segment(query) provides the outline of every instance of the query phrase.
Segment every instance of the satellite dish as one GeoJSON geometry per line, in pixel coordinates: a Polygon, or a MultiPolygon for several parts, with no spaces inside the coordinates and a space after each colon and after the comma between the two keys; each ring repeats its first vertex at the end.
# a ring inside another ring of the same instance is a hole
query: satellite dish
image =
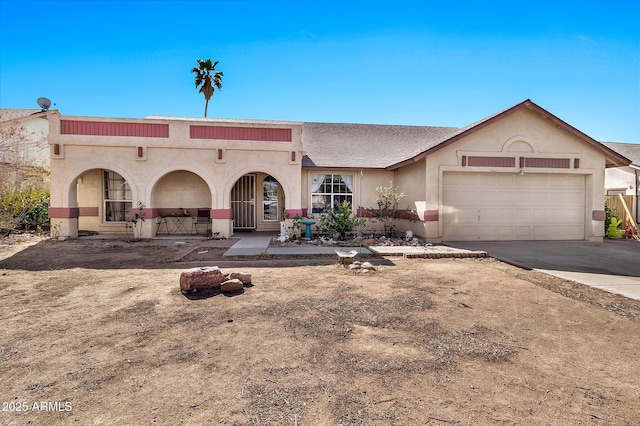
{"type": "Polygon", "coordinates": [[[41,97],[37,99],[37,102],[40,107],[41,107],[42,111],[46,111],[50,108],[51,104],[51,102],[48,98],[42,97],[41,97]]]}

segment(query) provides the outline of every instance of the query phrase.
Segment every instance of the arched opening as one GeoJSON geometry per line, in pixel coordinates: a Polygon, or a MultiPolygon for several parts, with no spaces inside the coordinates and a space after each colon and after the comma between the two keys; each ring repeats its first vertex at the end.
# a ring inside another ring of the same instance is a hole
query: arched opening
{"type": "Polygon", "coordinates": [[[107,168],[97,168],[84,171],[73,182],[69,188],[69,206],[78,206],[78,229],[106,233],[124,233],[124,224],[132,219],[133,212],[137,208],[136,191],[135,185],[125,176],[123,172],[107,168]]]}
{"type": "Polygon", "coordinates": [[[230,198],[234,230],[239,231],[245,230],[274,231],[280,228],[279,222],[284,219],[284,192],[280,183],[273,176],[258,172],[243,175],[237,180],[231,190],[230,198]]]}
{"type": "Polygon", "coordinates": [[[198,208],[207,208],[211,209],[212,204],[211,195],[211,191],[206,182],[199,176],[192,172],[184,170],[179,170],[168,173],[158,180],[151,193],[151,204],[161,214],[181,213],[185,211],[194,216],[198,208]]]}

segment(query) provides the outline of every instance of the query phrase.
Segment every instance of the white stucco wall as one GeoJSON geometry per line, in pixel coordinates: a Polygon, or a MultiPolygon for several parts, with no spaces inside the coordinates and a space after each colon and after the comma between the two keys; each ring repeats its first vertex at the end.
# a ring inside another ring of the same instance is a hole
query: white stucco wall
{"type": "Polygon", "coordinates": [[[49,168],[49,148],[48,143],[49,123],[45,116],[37,116],[39,117],[18,120],[8,121],[0,123],[0,128],[4,135],[18,135],[10,141],[3,141],[3,148],[0,154],[0,161],[35,167],[49,168]]]}

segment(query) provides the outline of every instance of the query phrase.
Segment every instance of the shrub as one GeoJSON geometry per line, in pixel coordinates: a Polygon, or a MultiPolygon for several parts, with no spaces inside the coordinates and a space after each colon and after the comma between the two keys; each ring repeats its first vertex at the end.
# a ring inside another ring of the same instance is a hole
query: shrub
{"type": "Polygon", "coordinates": [[[40,229],[44,225],[49,223],[48,212],[50,197],[49,191],[35,188],[24,188],[16,190],[4,192],[0,197],[0,227],[10,230],[17,229],[40,229]]]}
{"type": "Polygon", "coordinates": [[[352,231],[365,223],[364,219],[356,217],[353,213],[350,203],[348,201],[344,201],[343,203],[334,209],[326,209],[320,216],[318,226],[319,232],[322,234],[331,236],[343,241],[352,231]]]}
{"type": "Polygon", "coordinates": [[[368,209],[368,211],[372,212],[377,220],[383,224],[383,227],[385,236],[392,236],[395,229],[395,219],[399,217],[398,205],[401,199],[405,197],[405,194],[400,192],[398,187],[393,188],[392,181],[389,186],[380,186],[376,187],[377,197],[376,201],[377,209],[368,209]]]}

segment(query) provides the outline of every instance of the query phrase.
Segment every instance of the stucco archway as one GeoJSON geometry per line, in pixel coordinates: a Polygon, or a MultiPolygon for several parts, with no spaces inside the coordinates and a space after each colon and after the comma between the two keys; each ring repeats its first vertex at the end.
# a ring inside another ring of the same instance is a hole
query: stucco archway
{"type": "Polygon", "coordinates": [[[276,231],[280,228],[280,224],[285,218],[286,193],[280,181],[272,175],[262,172],[252,172],[240,176],[234,183],[229,192],[230,207],[234,230],[276,231]]]}

